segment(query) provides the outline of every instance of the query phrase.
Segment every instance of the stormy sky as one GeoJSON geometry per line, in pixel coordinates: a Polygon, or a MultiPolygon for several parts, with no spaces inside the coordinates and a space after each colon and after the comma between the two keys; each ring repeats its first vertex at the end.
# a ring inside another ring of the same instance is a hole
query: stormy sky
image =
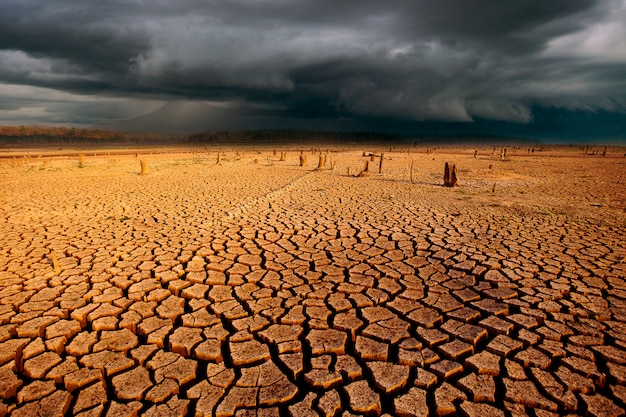
{"type": "Polygon", "coordinates": [[[620,121],[626,113],[626,0],[416,0],[412,1],[246,0],[1,0],[0,5],[0,124],[57,124],[83,126],[106,125],[152,112],[164,105],[225,111],[236,129],[236,115],[245,114],[248,125],[264,118],[277,125],[314,127],[353,126],[418,126],[441,124],[460,126],[530,126],[547,117],[613,115],[620,121]]]}

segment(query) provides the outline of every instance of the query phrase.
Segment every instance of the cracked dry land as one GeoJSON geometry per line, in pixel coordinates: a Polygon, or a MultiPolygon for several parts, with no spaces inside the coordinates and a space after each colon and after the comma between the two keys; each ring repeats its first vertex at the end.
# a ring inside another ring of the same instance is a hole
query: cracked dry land
{"type": "Polygon", "coordinates": [[[561,147],[534,152],[510,148],[507,161],[483,147],[475,159],[472,149],[443,148],[427,154],[423,150],[385,152],[382,174],[378,174],[378,159],[370,163],[370,176],[353,178],[368,159],[358,150],[329,152],[327,163],[335,169],[316,171],[317,155],[307,151],[308,167],[298,166],[299,151],[289,150],[283,162],[270,151],[226,150],[217,166],[215,151],[110,156],[88,153],[81,168],[76,157],[53,156],[0,160],[0,416],[252,416],[451,415],[484,416],[623,415],[626,408],[626,160],[616,151],[604,158],[561,147]],[[457,163],[461,187],[449,189],[440,186],[445,161],[457,163]],[[150,173],[140,177],[138,159],[145,159],[150,173]],[[414,182],[408,181],[413,159],[414,182]]]}

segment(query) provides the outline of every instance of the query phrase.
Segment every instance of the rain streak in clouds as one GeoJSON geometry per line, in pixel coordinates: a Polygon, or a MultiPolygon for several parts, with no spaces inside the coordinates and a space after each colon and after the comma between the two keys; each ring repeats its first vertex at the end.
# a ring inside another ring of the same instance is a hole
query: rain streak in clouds
{"type": "Polygon", "coordinates": [[[278,119],[381,120],[470,122],[476,119],[522,123],[531,122],[533,105],[591,112],[602,110],[626,114],[626,0],[523,0],[508,2],[491,0],[345,1],[257,0],[128,1],[5,0],[0,3],[0,124],[53,123],[89,125],[146,114],[169,101],[204,101],[230,108],[255,108],[278,119]]]}

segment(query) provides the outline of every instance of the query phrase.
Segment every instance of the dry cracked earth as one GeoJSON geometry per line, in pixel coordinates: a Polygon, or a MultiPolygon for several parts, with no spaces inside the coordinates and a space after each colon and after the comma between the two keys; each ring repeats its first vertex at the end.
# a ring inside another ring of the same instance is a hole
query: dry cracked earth
{"type": "Polygon", "coordinates": [[[145,416],[402,416],[451,415],[484,416],[624,415],[626,408],[626,160],[619,155],[585,156],[578,150],[557,149],[531,153],[526,149],[510,150],[505,161],[484,147],[475,158],[473,149],[386,151],[382,173],[378,173],[379,158],[370,163],[370,176],[354,178],[367,159],[360,150],[329,152],[326,170],[315,170],[317,155],[307,151],[308,167],[299,167],[297,151],[289,151],[282,162],[271,151],[225,150],[218,166],[215,151],[141,154],[151,172],[141,176],[136,156],[88,154],[80,167],[76,157],[47,156],[0,160],[0,415],[108,417],[145,416]],[[461,186],[451,189],[441,187],[444,161],[457,163],[461,186]]]}

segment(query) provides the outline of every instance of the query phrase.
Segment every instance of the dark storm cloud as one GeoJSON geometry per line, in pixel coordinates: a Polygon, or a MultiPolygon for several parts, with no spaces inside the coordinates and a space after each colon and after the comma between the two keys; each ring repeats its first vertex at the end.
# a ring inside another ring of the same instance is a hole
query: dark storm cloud
{"type": "Polygon", "coordinates": [[[85,71],[127,70],[128,62],[139,53],[149,47],[149,34],[135,29],[130,25],[123,5],[110,2],[84,2],[58,1],[42,2],[25,0],[27,1],[5,1],[0,6],[0,49],[23,51],[35,57],[48,57],[78,64],[85,71]]]}
{"type": "MultiPolygon", "coordinates": [[[[321,118],[373,118],[415,120],[471,121],[475,118],[523,122],[530,121],[533,104],[589,111],[626,111],[626,87],[623,75],[626,62],[626,3],[622,0],[521,0],[509,2],[491,0],[351,1],[256,0],[127,1],[7,0],[0,3],[0,84],[53,88],[73,94],[68,100],[80,102],[76,94],[130,101],[184,99],[237,102],[255,106],[275,116],[321,118]]],[[[93,121],[95,109],[115,117],[110,108],[84,108],[85,117],[93,121]]],[[[51,113],[80,108],[60,106],[51,113]]]]}

